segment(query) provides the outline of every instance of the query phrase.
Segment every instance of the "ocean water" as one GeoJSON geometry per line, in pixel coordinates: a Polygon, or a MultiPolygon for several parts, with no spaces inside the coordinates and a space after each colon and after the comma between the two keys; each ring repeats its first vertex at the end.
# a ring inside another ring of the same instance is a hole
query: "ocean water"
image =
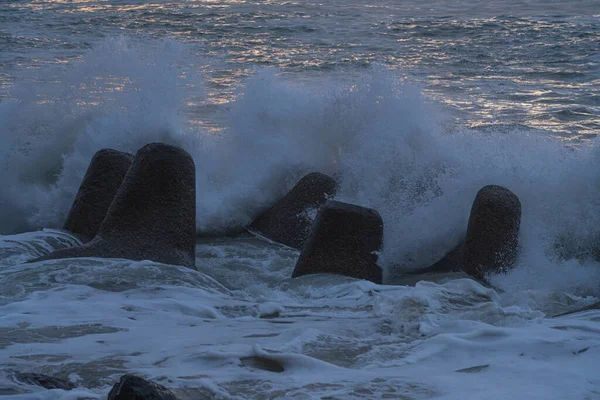
{"type": "Polygon", "coordinates": [[[600,310],[561,315],[600,302],[600,142],[600,4],[597,0],[561,1],[285,1],[0,0],[0,396],[17,399],[103,399],[118,376],[129,371],[173,388],[182,399],[591,399],[600,398],[597,370],[600,353],[600,310]],[[57,248],[79,245],[77,238],[59,230],[93,153],[104,147],[134,152],[145,143],[159,140],[182,146],[194,156],[197,169],[197,270],[145,261],[77,259],[22,263],[57,248]],[[299,252],[245,235],[229,238],[222,235],[245,226],[310,170],[338,175],[342,185],[336,199],[378,209],[384,219],[385,235],[379,262],[384,271],[384,286],[335,276],[311,276],[289,279],[299,252]],[[489,276],[490,288],[458,274],[407,280],[402,273],[434,263],[461,240],[476,190],[487,184],[503,184],[519,196],[524,207],[516,269],[505,275],[489,276]],[[45,373],[78,383],[76,391],[46,390],[20,383],[13,378],[16,371],[45,373]]]}

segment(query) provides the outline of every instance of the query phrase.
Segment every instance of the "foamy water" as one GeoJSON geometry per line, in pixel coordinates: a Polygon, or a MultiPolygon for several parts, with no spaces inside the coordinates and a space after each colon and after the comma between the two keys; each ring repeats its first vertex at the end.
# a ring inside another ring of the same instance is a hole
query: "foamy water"
{"type": "MultiPolygon", "coordinates": [[[[3,360],[2,394],[24,399],[47,399],[104,398],[114,377],[128,371],[147,376],[177,390],[183,399],[214,398],[428,398],[491,397],[574,398],[593,398],[597,392],[594,370],[600,336],[597,310],[548,320],[540,309],[551,308],[553,313],[588,304],[592,299],[571,295],[546,299],[531,291],[515,299],[516,292],[499,293],[464,277],[437,283],[423,281],[414,286],[386,286],[339,277],[313,276],[289,279],[298,252],[250,238],[204,242],[197,246],[197,271],[149,262],[91,259],[49,261],[41,263],[5,265],[2,271],[1,299],[2,305],[0,354],[3,360]],[[71,392],[27,388],[11,380],[11,371],[37,371],[79,382],[81,388],[71,392]],[[259,355],[282,364],[284,372],[270,372],[240,360],[259,355]]],[[[9,242],[5,236],[2,246],[3,253],[30,247],[22,254],[37,255],[39,248],[33,244],[58,235],[52,232],[9,242]]]]}
{"type": "Polygon", "coordinates": [[[600,202],[598,125],[599,67],[597,40],[600,24],[594,2],[559,3],[429,4],[392,2],[311,4],[203,2],[56,2],[18,1],[0,5],[0,64],[0,161],[0,364],[0,395],[24,399],[105,398],[110,386],[126,371],[142,375],[177,390],[182,399],[313,398],[493,398],[586,399],[600,396],[600,383],[595,373],[600,341],[599,311],[552,317],[600,301],[598,249],[600,202]],[[203,237],[238,230],[283,194],[306,172],[319,171],[341,177],[341,189],[336,199],[378,209],[384,220],[384,248],[379,258],[386,286],[329,275],[289,279],[299,252],[252,238],[198,239],[195,270],[143,261],[79,259],[22,264],[53,249],[80,244],[73,236],[53,229],[61,226],[92,155],[103,146],[133,152],[151,140],[181,145],[193,155],[197,170],[197,232],[203,237]],[[491,290],[458,273],[417,283],[402,273],[435,262],[462,239],[474,194],[485,184],[502,184],[518,194],[523,206],[519,257],[512,273],[490,277],[491,290]],[[12,372],[39,372],[66,378],[80,385],[73,392],[49,391],[17,383],[12,372]],[[247,358],[257,356],[280,363],[284,372],[265,371],[247,358]]]}

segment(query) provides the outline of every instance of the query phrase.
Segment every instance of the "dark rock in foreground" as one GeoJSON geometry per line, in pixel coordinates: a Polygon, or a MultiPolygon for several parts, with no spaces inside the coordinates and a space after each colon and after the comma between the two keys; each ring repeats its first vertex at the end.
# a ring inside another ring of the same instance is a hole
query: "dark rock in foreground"
{"type": "Polygon", "coordinates": [[[310,212],[315,211],[326,202],[328,197],[334,195],[336,191],[336,183],[334,179],[324,174],[315,172],[304,176],[292,189],[288,194],[281,199],[272,207],[255,219],[249,227],[249,230],[276,242],[299,249],[303,246],[309,236],[312,223],[310,212]]]}
{"type": "Polygon", "coordinates": [[[472,205],[463,252],[463,271],[477,278],[483,278],[486,273],[493,272],[504,272],[511,268],[516,259],[518,247],[518,239],[521,216],[521,204],[518,197],[507,188],[495,185],[488,185],[479,190],[472,205]]]}
{"type": "Polygon", "coordinates": [[[18,372],[13,376],[19,381],[31,385],[39,386],[49,390],[54,389],[60,389],[68,391],[74,389],[76,386],[72,383],[68,381],[58,378],[53,377],[46,375],[35,373],[24,373],[18,372]]]}
{"type": "Polygon", "coordinates": [[[357,206],[335,201],[329,201],[321,208],[313,225],[311,233],[304,247],[291,277],[297,277],[308,274],[329,273],[369,280],[378,283],[382,283],[382,270],[377,264],[377,252],[381,250],[383,239],[383,222],[378,212],[372,209],[357,206]]]}
{"type": "Polygon", "coordinates": [[[107,400],[178,400],[176,396],[164,386],[158,384],[142,378],[132,375],[126,374],[121,377],[119,382],[114,385],[108,395],[107,400]]]}
{"type": "Polygon", "coordinates": [[[63,228],[75,234],[85,242],[90,241],[97,233],[116,194],[133,160],[133,155],[110,149],[102,149],[94,155],[79,188],[63,228]]]}
{"type": "Polygon", "coordinates": [[[145,146],[137,152],[132,165],[119,189],[95,238],[83,246],[59,250],[33,261],[64,258],[83,257],[123,258],[134,260],[150,260],[163,263],[195,267],[195,169],[193,160],[187,152],[180,148],[161,143],[153,143],[145,146]]]}

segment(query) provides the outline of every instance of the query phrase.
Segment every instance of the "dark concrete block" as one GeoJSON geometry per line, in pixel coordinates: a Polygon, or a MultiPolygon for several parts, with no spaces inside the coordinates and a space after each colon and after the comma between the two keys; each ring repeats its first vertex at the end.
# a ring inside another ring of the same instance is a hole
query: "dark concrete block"
{"type": "Polygon", "coordinates": [[[256,218],[249,227],[249,230],[276,242],[295,248],[300,249],[308,238],[313,221],[309,214],[311,210],[316,210],[324,204],[330,196],[335,195],[337,185],[334,179],[324,174],[315,172],[305,176],[294,186],[290,192],[269,209],[256,218]]]}
{"type": "Polygon", "coordinates": [[[335,201],[329,201],[320,210],[315,221],[310,235],[303,248],[293,273],[292,277],[298,277],[303,275],[321,273],[330,273],[368,280],[378,283],[382,283],[382,270],[377,264],[377,253],[381,250],[383,242],[383,222],[379,213],[375,210],[335,201]]]}

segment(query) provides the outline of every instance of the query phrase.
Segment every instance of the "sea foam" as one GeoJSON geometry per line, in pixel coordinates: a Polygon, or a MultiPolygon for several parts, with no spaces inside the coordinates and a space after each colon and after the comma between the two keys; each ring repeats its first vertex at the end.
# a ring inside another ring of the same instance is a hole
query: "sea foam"
{"type": "Polygon", "coordinates": [[[222,127],[217,133],[199,127],[189,102],[201,102],[204,81],[198,72],[200,60],[184,44],[172,41],[148,42],[119,37],[106,39],[80,58],[59,69],[36,71],[40,78],[35,83],[25,82],[12,89],[11,100],[0,102],[0,135],[8,145],[2,147],[0,179],[5,189],[0,195],[0,230],[7,233],[61,226],[92,155],[104,146],[133,153],[146,142],[163,141],[181,146],[193,155],[197,169],[197,226],[199,233],[218,233],[245,227],[259,212],[285,193],[302,174],[313,170],[337,175],[342,183],[338,199],[377,209],[385,219],[385,245],[379,261],[389,275],[430,265],[461,240],[475,193],[485,184],[501,184],[518,194],[524,207],[517,272],[494,281],[501,286],[528,289],[566,285],[560,270],[567,269],[582,288],[582,295],[597,294],[597,279],[594,243],[600,223],[597,141],[574,149],[542,132],[515,130],[503,133],[456,128],[448,111],[424,97],[420,88],[396,72],[379,67],[366,70],[362,76],[328,80],[318,86],[301,86],[274,70],[257,70],[241,84],[238,93],[220,108],[222,127]]]}

